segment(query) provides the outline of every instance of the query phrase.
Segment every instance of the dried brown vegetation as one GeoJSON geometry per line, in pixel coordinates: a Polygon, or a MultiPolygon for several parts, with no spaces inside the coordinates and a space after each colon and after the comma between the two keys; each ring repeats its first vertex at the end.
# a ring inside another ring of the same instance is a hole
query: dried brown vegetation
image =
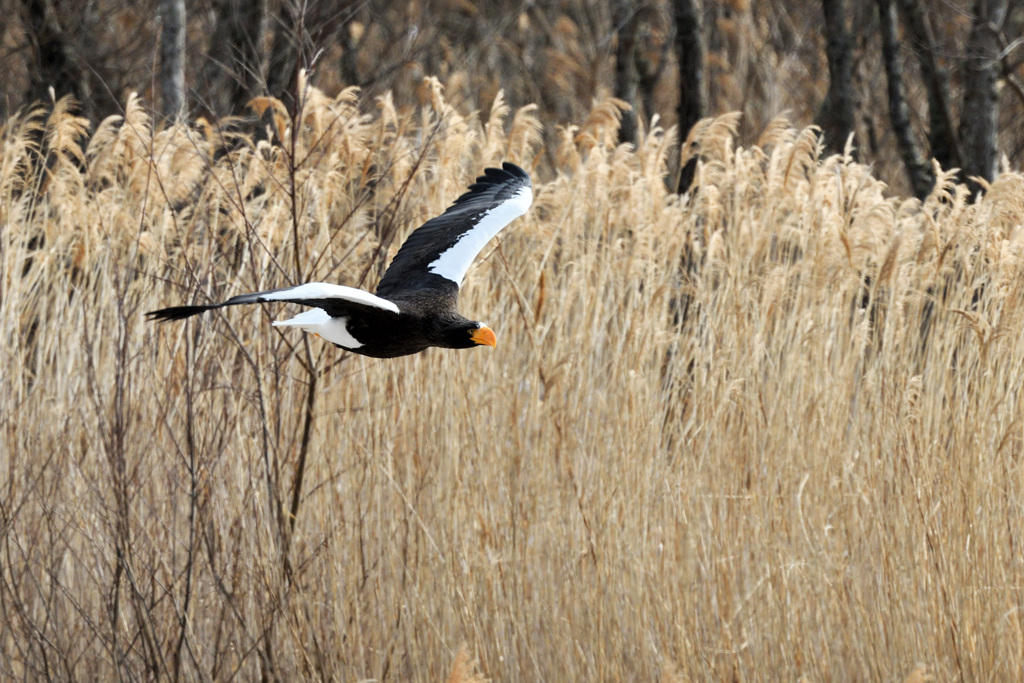
{"type": "Polygon", "coordinates": [[[636,150],[614,146],[617,104],[601,100],[581,127],[560,130],[555,172],[537,171],[541,125],[531,108],[470,114],[448,105],[436,83],[426,81],[418,111],[398,112],[387,95],[367,104],[351,89],[333,98],[310,88],[298,122],[264,99],[265,129],[153,127],[136,99],[91,132],[66,102],[7,120],[0,163],[0,471],[0,677],[92,678],[481,680],[900,679],[1010,678],[1024,667],[1022,592],[1024,305],[1024,175],[1005,172],[976,204],[962,187],[942,182],[924,202],[890,197],[868,169],[845,156],[821,157],[817,134],[775,120],[752,149],[736,147],[734,115],[703,122],[686,148],[701,153],[692,196],[669,195],[664,178],[676,132],[650,129],[636,150]],[[482,167],[508,158],[535,171],[536,207],[481,255],[463,292],[462,310],[488,321],[500,337],[495,351],[429,352],[384,362],[342,353],[316,339],[269,327],[286,307],[227,309],[186,324],[149,326],[142,311],[314,279],[372,287],[398,242],[424,218],[440,212],[482,167]]]}

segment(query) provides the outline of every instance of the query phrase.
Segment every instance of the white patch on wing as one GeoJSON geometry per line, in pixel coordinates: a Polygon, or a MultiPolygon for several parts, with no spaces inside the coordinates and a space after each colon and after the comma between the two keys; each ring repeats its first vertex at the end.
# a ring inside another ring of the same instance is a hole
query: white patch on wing
{"type": "Polygon", "coordinates": [[[460,286],[470,266],[477,255],[494,236],[515,219],[525,214],[532,203],[532,189],[528,186],[524,186],[508,199],[483,214],[474,226],[460,237],[453,245],[427,266],[429,271],[452,281],[460,286]]]}
{"type": "Polygon", "coordinates": [[[365,291],[356,288],[327,283],[314,282],[271,293],[264,294],[259,298],[264,301],[314,299],[329,299],[334,298],[362,304],[390,311],[399,314],[399,307],[392,302],[365,291]]]}
{"type": "Polygon", "coordinates": [[[356,349],[363,345],[351,335],[347,328],[348,317],[333,318],[322,309],[316,308],[301,313],[287,320],[273,322],[273,326],[293,326],[318,335],[327,341],[349,349],[356,349]]]}

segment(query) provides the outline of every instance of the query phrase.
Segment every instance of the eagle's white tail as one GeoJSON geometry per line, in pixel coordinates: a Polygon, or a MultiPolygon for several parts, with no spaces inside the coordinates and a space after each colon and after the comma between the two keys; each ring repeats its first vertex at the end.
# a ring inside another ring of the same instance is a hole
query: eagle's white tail
{"type": "Polygon", "coordinates": [[[348,317],[333,318],[321,309],[317,308],[301,312],[290,319],[272,322],[273,326],[293,326],[317,335],[330,342],[348,349],[360,348],[363,344],[353,337],[347,328],[348,317]]]}

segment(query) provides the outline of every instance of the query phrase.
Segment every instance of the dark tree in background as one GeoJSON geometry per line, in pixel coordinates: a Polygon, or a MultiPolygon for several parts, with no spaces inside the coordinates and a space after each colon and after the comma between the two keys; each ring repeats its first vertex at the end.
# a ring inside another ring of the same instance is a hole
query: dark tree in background
{"type": "Polygon", "coordinates": [[[960,135],[963,154],[963,169],[968,177],[975,176],[991,181],[996,176],[998,159],[998,82],[1000,74],[998,33],[1002,30],[1008,9],[1008,0],[975,0],[964,66],[964,78],[963,101],[960,123],[960,135]]]}
{"type": "Polygon", "coordinates": [[[899,0],[900,13],[896,13],[895,0],[877,0],[883,57],[887,76],[890,119],[911,188],[916,196],[923,197],[930,191],[934,180],[929,160],[933,158],[944,168],[962,168],[962,177],[976,192],[980,187],[969,178],[976,177],[991,181],[997,174],[999,121],[999,82],[1002,77],[1013,78],[1012,69],[1007,70],[1002,63],[1005,24],[1009,9],[1007,0],[974,0],[964,54],[960,63],[962,96],[958,126],[954,117],[951,77],[935,37],[931,20],[921,0],[899,0]],[[917,59],[920,76],[927,96],[927,141],[930,149],[924,151],[914,132],[904,75],[900,37],[901,26],[905,31],[917,59]]]}
{"type": "Polygon", "coordinates": [[[704,82],[705,60],[705,43],[702,16],[701,0],[672,0],[672,14],[675,26],[675,36],[676,54],[679,66],[679,99],[677,109],[678,125],[683,136],[702,118],[708,114],[706,86],[704,82]]]}
{"type": "Polygon", "coordinates": [[[913,194],[919,198],[926,197],[934,185],[934,177],[931,166],[915,136],[912,127],[911,112],[907,102],[902,63],[899,57],[900,44],[899,39],[899,27],[895,0],[876,0],[878,9],[883,58],[886,71],[890,118],[897,141],[901,158],[906,168],[913,194]]]}
{"type": "Polygon", "coordinates": [[[901,18],[905,27],[908,39],[906,44],[916,55],[927,98],[928,121],[927,132],[931,155],[944,169],[961,166],[959,144],[955,132],[956,128],[952,105],[951,85],[949,71],[940,57],[940,51],[930,19],[921,0],[899,0],[901,18]]]}
{"type": "MultiPolygon", "coordinates": [[[[672,0],[672,12],[675,28],[675,44],[679,75],[679,95],[677,107],[677,119],[681,137],[685,139],[687,133],[699,120],[707,115],[707,94],[704,80],[705,64],[705,49],[700,0],[672,0]]],[[[684,192],[690,187],[698,158],[692,157],[685,168],[680,169],[677,191],[684,192]]]]}
{"type": "Polygon", "coordinates": [[[829,86],[817,121],[822,129],[826,145],[834,152],[841,152],[850,133],[855,130],[856,103],[853,88],[853,42],[847,22],[848,13],[845,0],[821,0],[824,17],[825,51],[828,64],[829,78],[829,86]]]}
{"type": "Polygon", "coordinates": [[[636,143],[637,137],[637,109],[638,75],[636,66],[637,58],[637,29],[639,10],[637,3],[630,0],[615,0],[612,17],[617,36],[615,56],[615,77],[614,90],[615,96],[630,105],[630,109],[623,111],[619,134],[620,142],[636,143]]]}
{"type": "Polygon", "coordinates": [[[160,18],[161,22],[160,45],[160,60],[158,81],[160,92],[161,112],[165,118],[173,120],[185,116],[185,37],[186,19],[185,0],[160,0],[160,18]]]}

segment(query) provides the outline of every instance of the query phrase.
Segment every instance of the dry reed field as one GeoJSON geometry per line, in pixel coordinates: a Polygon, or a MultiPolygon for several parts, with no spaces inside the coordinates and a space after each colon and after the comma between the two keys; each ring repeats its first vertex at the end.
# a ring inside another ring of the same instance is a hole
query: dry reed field
{"type": "Polygon", "coordinates": [[[135,98],[120,116],[89,126],[66,101],[23,112],[3,124],[0,166],[0,469],[0,679],[516,681],[711,680],[1010,680],[1024,669],[1024,338],[1024,175],[1005,171],[980,200],[944,180],[924,202],[896,197],[849,155],[823,157],[816,133],[777,119],[753,145],[740,145],[731,114],[700,123],[682,149],[700,155],[695,192],[669,195],[664,178],[677,135],[653,125],[636,149],[616,146],[616,101],[597,101],[585,122],[558,131],[556,147],[543,148],[535,109],[462,112],[428,79],[419,110],[397,112],[388,96],[366,102],[350,89],[333,98],[310,87],[297,122],[273,100],[255,101],[261,123],[156,127],[135,98]],[[308,335],[268,324],[299,310],[283,304],[218,310],[185,323],[148,324],[144,311],[318,279],[371,289],[407,232],[445,208],[484,167],[506,159],[534,175],[535,206],[482,252],[466,281],[459,308],[497,331],[498,348],[425,353],[384,362],[346,353],[308,335]]]}

